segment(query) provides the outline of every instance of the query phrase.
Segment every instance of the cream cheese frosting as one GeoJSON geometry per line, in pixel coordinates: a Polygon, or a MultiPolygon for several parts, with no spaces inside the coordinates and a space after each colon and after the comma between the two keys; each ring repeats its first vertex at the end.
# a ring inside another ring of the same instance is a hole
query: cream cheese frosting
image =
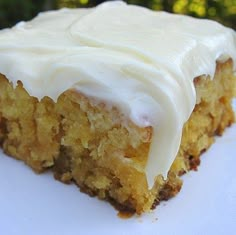
{"type": "Polygon", "coordinates": [[[120,109],[122,113],[140,127],[152,126],[154,130],[148,160],[145,171],[149,187],[153,186],[155,177],[160,174],[166,177],[179,149],[183,125],[188,119],[196,103],[196,93],[193,82],[194,78],[200,75],[208,75],[213,78],[217,60],[223,61],[230,57],[234,60],[234,70],[236,65],[236,36],[234,31],[210,20],[200,20],[185,16],[153,11],[140,7],[126,4],[121,1],[103,3],[95,8],[85,9],[64,9],[42,13],[31,21],[18,23],[15,27],[0,31],[0,72],[16,85],[17,80],[21,80],[28,93],[40,99],[45,96],[50,96],[55,102],[61,93],[70,88],[74,88],[87,96],[101,101],[108,102],[120,109]]]}

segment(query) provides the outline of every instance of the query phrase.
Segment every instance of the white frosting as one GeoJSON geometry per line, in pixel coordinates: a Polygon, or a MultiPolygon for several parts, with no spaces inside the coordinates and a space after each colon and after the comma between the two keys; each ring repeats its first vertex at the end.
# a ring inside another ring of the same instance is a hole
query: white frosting
{"type": "Polygon", "coordinates": [[[155,12],[141,7],[128,5],[122,2],[109,2],[92,9],[65,9],[43,13],[28,23],[22,22],[11,29],[0,31],[0,71],[15,84],[20,79],[28,93],[39,98],[48,96],[56,100],[59,95],[66,90],[73,87],[84,94],[102,101],[108,101],[119,108],[128,118],[141,127],[152,126],[154,131],[153,137],[146,169],[146,177],[151,188],[155,177],[160,174],[166,177],[169,169],[178,151],[181,139],[183,125],[188,119],[196,102],[196,95],[193,80],[196,76],[205,74],[213,77],[217,59],[224,59],[232,57],[236,66],[236,36],[233,30],[226,28],[215,22],[207,20],[200,20],[185,16],[168,14],[164,12],[155,12]]]}

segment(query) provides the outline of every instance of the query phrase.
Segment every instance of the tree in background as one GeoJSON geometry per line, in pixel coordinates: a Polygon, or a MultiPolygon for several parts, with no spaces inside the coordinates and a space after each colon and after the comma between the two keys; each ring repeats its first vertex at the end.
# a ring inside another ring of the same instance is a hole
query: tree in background
{"type": "MultiPolygon", "coordinates": [[[[201,18],[208,18],[216,20],[226,25],[236,29],[236,0],[127,0],[126,2],[143,6],[156,10],[162,10],[175,13],[182,14],[186,14],[201,18]]],[[[69,7],[73,8],[78,7],[87,7],[94,6],[102,2],[102,0],[0,0],[0,28],[9,27],[13,25],[17,22],[21,20],[28,20],[34,17],[38,12],[51,9],[55,9],[63,7],[69,7]]]]}
{"type": "Polygon", "coordinates": [[[42,8],[43,1],[39,0],[29,1],[31,0],[0,0],[0,26],[1,28],[8,27],[14,24],[20,20],[26,20],[30,19],[39,12],[42,8]]]}
{"type": "MultiPolygon", "coordinates": [[[[174,13],[191,15],[195,17],[213,19],[218,21],[232,28],[236,29],[236,0],[126,0],[126,2],[147,7],[151,9],[157,10],[161,10],[169,12],[174,12],[174,13]]],[[[100,3],[104,1],[88,0],[58,0],[58,7],[84,7],[98,5],[96,4],[100,3]]]]}

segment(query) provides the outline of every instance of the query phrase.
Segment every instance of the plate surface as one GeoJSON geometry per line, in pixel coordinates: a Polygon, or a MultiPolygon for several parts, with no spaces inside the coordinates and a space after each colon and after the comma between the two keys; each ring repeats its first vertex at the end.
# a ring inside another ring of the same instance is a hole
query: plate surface
{"type": "Polygon", "coordinates": [[[164,202],[151,213],[142,215],[141,217],[133,217],[129,219],[122,219],[117,216],[117,211],[107,203],[80,193],[77,187],[73,185],[66,185],[54,180],[50,173],[39,175],[36,174],[21,162],[8,157],[0,152],[0,235],[53,235],[104,234],[122,235],[131,234],[149,234],[147,235],[166,234],[197,234],[233,234],[236,230],[236,124],[231,127],[227,129],[223,137],[217,138],[215,143],[202,157],[201,164],[196,172],[190,172],[183,176],[184,183],[181,192],[174,198],[166,202],[164,202]]]}

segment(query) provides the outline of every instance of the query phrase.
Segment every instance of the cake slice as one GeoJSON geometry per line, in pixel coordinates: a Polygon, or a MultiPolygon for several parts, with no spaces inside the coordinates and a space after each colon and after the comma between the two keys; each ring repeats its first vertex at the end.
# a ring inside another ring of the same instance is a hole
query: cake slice
{"type": "Polygon", "coordinates": [[[182,182],[179,176],[192,169],[196,169],[200,162],[200,155],[213,143],[215,135],[221,135],[226,127],[234,122],[234,115],[231,104],[235,91],[235,69],[236,61],[235,32],[215,22],[161,12],[156,12],[140,7],[128,5],[122,2],[109,2],[90,9],[65,9],[43,13],[31,21],[18,23],[15,27],[0,31],[0,136],[2,148],[7,154],[23,161],[38,173],[49,169],[53,171],[56,178],[66,183],[75,182],[82,191],[109,201],[120,208],[141,214],[152,209],[162,200],[166,200],[175,195],[181,188],[182,182]]]}

